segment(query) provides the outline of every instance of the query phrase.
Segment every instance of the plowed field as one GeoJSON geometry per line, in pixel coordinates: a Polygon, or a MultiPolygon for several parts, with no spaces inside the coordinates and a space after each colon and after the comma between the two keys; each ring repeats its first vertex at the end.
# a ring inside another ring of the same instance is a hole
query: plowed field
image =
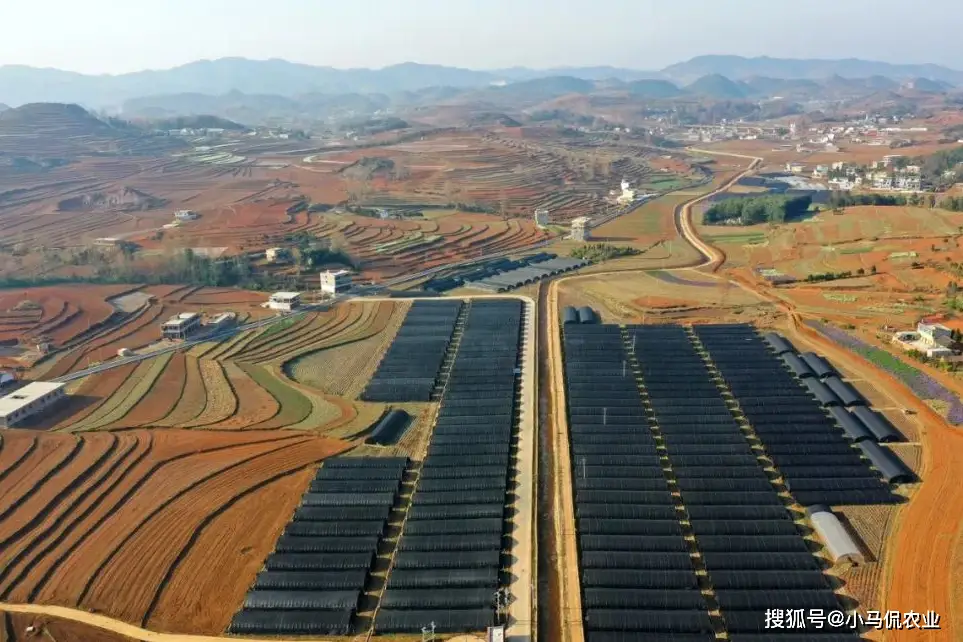
{"type": "Polygon", "coordinates": [[[302,493],[314,464],[348,447],[345,442],[292,432],[231,433],[176,430],[64,435],[13,430],[0,432],[0,600],[64,605],[97,611],[126,621],[172,631],[214,634],[223,630],[302,493]]]}

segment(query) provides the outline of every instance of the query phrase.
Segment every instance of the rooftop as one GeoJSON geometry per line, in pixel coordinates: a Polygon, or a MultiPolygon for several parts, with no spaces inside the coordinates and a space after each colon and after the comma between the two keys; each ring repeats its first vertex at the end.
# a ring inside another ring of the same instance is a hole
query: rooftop
{"type": "Polygon", "coordinates": [[[164,325],[182,325],[192,320],[199,318],[200,315],[197,313],[189,312],[185,312],[176,315],[170,318],[164,325]]]}
{"type": "Polygon", "coordinates": [[[49,393],[64,387],[64,383],[39,381],[30,383],[16,391],[4,397],[0,398],[0,416],[5,416],[17,410],[49,393]]]}
{"type": "Polygon", "coordinates": [[[344,269],[338,270],[329,270],[325,272],[327,275],[336,277],[349,275],[351,271],[344,269]]]}
{"type": "Polygon", "coordinates": [[[271,295],[271,300],[280,301],[297,299],[301,296],[301,292],[276,292],[271,295]]]}

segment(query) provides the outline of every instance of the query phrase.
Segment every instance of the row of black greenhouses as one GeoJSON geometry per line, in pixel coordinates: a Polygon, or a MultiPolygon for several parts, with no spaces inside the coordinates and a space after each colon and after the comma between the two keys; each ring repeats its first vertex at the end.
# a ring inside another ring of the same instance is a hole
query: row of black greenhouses
{"type": "Polygon", "coordinates": [[[580,576],[586,642],[616,639],[644,639],[643,635],[700,635],[697,639],[712,639],[714,630],[683,533],[681,514],[674,503],[654,433],[650,430],[632,362],[620,327],[610,325],[570,324],[564,327],[563,343],[580,576]]]}
{"type": "Polygon", "coordinates": [[[390,402],[428,402],[438,382],[439,372],[448,350],[462,306],[461,300],[415,300],[408,311],[395,337],[361,396],[363,401],[390,402]]]}
{"type": "Polygon", "coordinates": [[[822,405],[828,409],[850,438],[854,441],[873,440],[879,442],[894,442],[902,440],[902,434],[884,417],[870,409],[866,400],[852,385],[842,379],[829,362],[823,357],[813,352],[797,353],[789,341],[777,333],[769,332],[762,336],[774,353],[781,358],[793,374],[822,405]]]}
{"type": "Polygon", "coordinates": [[[408,461],[404,458],[336,457],[324,462],[258,575],[240,611],[234,616],[228,632],[234,634],[263,635],[345,635],[351,632],[353,619],[359,607],[386,532],[391,513],[398,499],[408,461]]]}
{"type": "Polygon", "coordinates": [[[546,267],[555,265],[556,261],[563,261],[567,267],[569,259],[559,259],[555,253],[540,252],[535,254],[516,258],[502,257],[475,262],[470,265],[450,271],[446,271],[445,275],[429,279],[423,286],[425,290],[439,293],[461,287],[471,287],[491,279],[501,279],[505,275],[525,268],[532,267],[544,272],[546,267]]]}
{"type": "Polygon", "coordinates": [[[596,312],[591,308],[587,306],[577,307],[567,306],[563,309],[562,316],[562,321],[563,325],[567,325],[577,323],[590,324],[599,323],[599,318],[596,312]]]}
{"type": "Polygon", "coordinates": [[[575,270],[590,264],[587,260],[567,258],[554,258],[543,261],[532,263],[526,266],[494,275],[484,279],[466,283],[468,286],[493,292],[502,293],[516,288],[535,283],[547,277],[558,275],[575,270]]]}
{"type": "MultiPolygon", "coordinates": [[[[630,327],[566,325],[564,336],[566,380],[586,642],[638,639],[713,640],[717,632],[727,631],[733,640],[770,639],[765,614],[770,608],[843,608],[793,519],[800,517],[787,509],[737,419],[736,406],[728,401],[686,329],[676,326],[630,327]],[[702,591],[710,587],[722,616],[711,616],[702,591]],[[708,576],[702,581],[695,573],[694,559],[703,561],[708,576]]],[[[859,640],[853,631],[842,630],[837,640],[859,640]]]]}
{"type": "Polygon", "coordinates": [[[441,402],[426,458],[423,463],[375,623],[377,634],[416,633],[432,627],[437,634],[482,631],[497,622],[497,596],[503,583],[503,568],[511,540],[509,511],[513,473],[512,453],[516,419],[522,304],[517,300],[483,300],[469,302],[464,326],[441,402]]]}
{"type": "MultiPolygon", "coordinates": [[[[895,430],[885,430],[888,422],[865,406],[861,396],[849,383],[844,384],[862,401],[851,413],[839,404],[826,404],[810,383],[818,378],[813,374],[802,376],[784,357],[795,353],[782,351],[793,346],[784,338],[773,334],[762,337],[749,325],[722,326],[725,331],[712,330],[712,326],[695,326],[695,331],[726,385],[738,401],[740,411],[753,428],[768,456],[782,475],[789,490],[803,505],[818,504],[838,505],[890,503],[900,501],[889,485],[914,481],[914,474],[893,452],[877,443],[899,437],[895,430]]],[[[830,382],[841,381],[830,364],[817,355],[806,354],[830,382]]]]}

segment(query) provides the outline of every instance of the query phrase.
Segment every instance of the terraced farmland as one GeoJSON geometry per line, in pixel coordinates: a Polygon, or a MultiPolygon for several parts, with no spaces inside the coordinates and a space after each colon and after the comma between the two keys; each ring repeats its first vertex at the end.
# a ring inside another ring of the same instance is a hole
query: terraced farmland
{"type": "Polygon", "coordinates": [[[223,631],[308,481],[314,464],[349,447],[346,442],[287,432],[232,434],[179,430],[161,431],[134,430],[68,435],[4,430],[0,450],[0,600],[55,604],[96,611],[135,624],[160,630],[215,634],[223,631]]]}
{"type": "MultiPolygon", "coordinates": [[[[209,430],[308,430],[321,433],[340,429],[344,435],[364,429],[363,423],[382,410],[351,400],[361,391],[404,318],[410,305],[399,301],[365,301],[340,304],[327,311],[306,314],[291,323],[245,332],[218,342],[199,344],[185,353],[171,353],[90,376],[76,383],[71,398],[60,409],[33,422],[31,428],[83,431],[145,427],[209,430]]],[[[87,362],[81,357],[108,350],[115,332],[84,345],[78,353],[65,355],[49,374],[62,373],[87,362]]],[[[156,330],[156,326],[139,319],[124,331],[130,334],[156,330]]]]}

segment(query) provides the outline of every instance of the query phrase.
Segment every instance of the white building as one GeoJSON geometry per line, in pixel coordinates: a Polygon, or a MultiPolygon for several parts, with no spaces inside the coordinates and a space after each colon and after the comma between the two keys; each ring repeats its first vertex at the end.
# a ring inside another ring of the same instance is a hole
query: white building
{"type": "Polygon", "coordinates": [[[630,203],[634,201],[636,196],[636,190],[632,188],[629,181],[623,179],[621,182],[621,194],[617,197],[617,201],[622,204],[630,203]]]}
{"type": "Polygon", "coordinates": [[[214,334],[231,326],[235,323],[237,316],[234,312],[225,312],[217,315],[210,319],[205,325],[205,330],[214,334]]]}
{"type": "Polygon", "coordinates": [[[197,212],[190,210],[179,210],[174,212],[174,217],[176,221],[190,221],[195,220],[200,217],[197,212]]]}
{"type": "Polygon", "coordinates": [[[352,284],[352,280],[351,273],[347,270],[339,270],[335,271],[325,271],[320,274],[320,284],[322,292],[328,294],[339,294],[351,288],[352,284]]]}
{"type": "Polygon", "coordinates": [[[795,162],[791,162],[786,164],[786,171],[792,173],[802,173],[806,167],[801,163],[795,162]]]}
{"type": "Polygon", "coordinates": [[[937,343],[941,341],[945,341],[951,339],[951,330],[947,327],[941,324],[921,323],[917,325],[917,330],[923,339],[931,343],[937,343]]]}
{"type": "Polygon", "coordinates": [[[591,219],[587,217],[579,217],[571,221],[571,233],[570,237],[572,240],[585,241],[589,240],[591,238],[589,224],[591,219]]]}
{"type": "Polygon", "coordinates": [[[813,178],[824,178],[828,176],[829,168],[825,165],[817,165],[817,167],[813,170],[812,175],[813,178]]]}
{"type": "Polygon", "coordinates": [[[270,309],[282,311],[291,311],[301,306],[300,293],[296,292],[277,292],[271,295],[266,305],[270,309]]]}
{"type": "Polygon", "coordinates": [[[955,354],[951,348],[953,342],[950,329],[940,324],[919,323],[915,331],[902,331],[895,333],[891,342],[906,351],[916,350],[931,358],[944,358],[951,357],[955,354]]]}
{"type": "Polygon", "coordinates": [[[280,260],[286,259],[288,254],[286,248],[276,247],[266,249],[265,254],[266,260],[270,263],[274,263],[280,260]]]}
{"type": "Polygon", "coordinates": [[[548,225],[549,215],[549,210],[545,208],[539,208],[535,210],[534,216],[536,225],[540,228],[544,228],[548,225]]]}
{"type": "Polygon", "coordinates": [[[162,325],[162,334],[165,339],[176,340],[184,340],[191,334],[199,329],[201,322],[201,317],[198,313],[188,312],[184,312],[172,317],[162,325]]]}
{"type": "Polygon", "coordinates": [[[895,189],[905,191],[919,191],[921,188],[921,179],[919,175],[915,175],[903,172],[900,172],[895,175],[893,184],[895,189]]]}
{"type": "Polygon", "coordinates": [[[65,383],[45,382],[33,382],[0,399],[0,427],[11,427],[21,422],[28,417],[38,414],[65,397],[65,383]]]}

